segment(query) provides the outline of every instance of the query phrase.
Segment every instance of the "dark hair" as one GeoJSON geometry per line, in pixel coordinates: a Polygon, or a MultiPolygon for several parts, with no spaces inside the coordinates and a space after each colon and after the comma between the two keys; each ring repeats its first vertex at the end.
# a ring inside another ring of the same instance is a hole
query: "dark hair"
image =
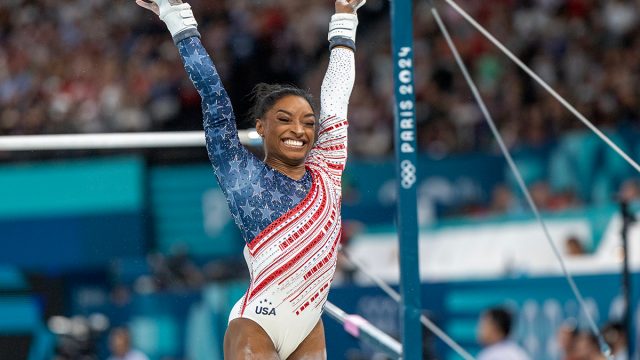
{"type": "Polygon", "coordinates": [[[119,336],[123,336],[129,344],[131,341],[131,335],[129,329],[125,327],[116,327],[111,330],[109,336],[111,340],[119,336]]]}
{"type": "Polygon", "coordinates": [[[623,323],[619,322],[609,322],[603,327],[602,332],[606,341],[611,347],[617,340],[621,339],[626,340],[626,329],[623,323]]]}
{"type": "Polygon", "coordinates": [[[316,113],[316,107],[312,95],[307,91],[292,85],[258,83],[252,90],[251,97],[253,104],[249,112],[249,123],[254,124],[257,119],[262,118],[265,114],[276,102],[284,97],[292,95],[304,98],[310,105],[314,113],[316,113]]]}
{"type": "Polygon", "coordinates": [[[489,308],[485,313],[485,316],[491,320],[495,325],[502,333],[504,337],[508,337],[511,332],[512,326],[512,317],[511,313],[506,309],[501,307],[489,308]]]}

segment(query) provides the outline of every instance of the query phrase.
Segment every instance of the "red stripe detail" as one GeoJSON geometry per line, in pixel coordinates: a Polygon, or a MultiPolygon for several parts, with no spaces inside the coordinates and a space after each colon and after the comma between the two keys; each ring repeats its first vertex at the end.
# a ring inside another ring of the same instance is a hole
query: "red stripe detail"
{"type": "MultiPolygon", "coordinates": [[[[333,115],[335,116],[331,116],[323,120],[321,120],[321,124],[327,123],[328,122],[332,120],[337,118],[337,116],[333,115]]],[[[328,128],[324,127],[318,134],[320,135],[328,131],[328,128]]]]}
{"type": "MultiPolygon", "coordinates": [[[[326,303],[328,295],[328,292],[325,292],[322,299],[317,303],[315,308],[321,307],[322,306],[326,303]]],[[[324,292],[326,288],[328,288],[330,284],[330,282],[324,285],[320,292],[324,292]]]]}
{"type": "MultiPolygon", "coordinates": [[[[310,217],[306,225],[317,223],[321,224],[326,222],[325,218],[329,217],[326,215],[320,218],[321,211],[325,208],[328,201],[327,197],[323,197],[323,202],[320,206],[320,209],[310,217]]],[[[289,254],[282,253],[279,258],[273,261],[271,265],[264,269],[255,277],[255,281],[257,281],[266,274],[273,268],[281,263],[282,259],[286,258],[289,254]]],[[[289,229],[291,226],[282,229],[272,237],[275,238],[282,232],[289,229]]],[[[335,211],[334,209],[331,215],[335,219],[335,211]]],[[[320,185],[324,188],[325,187],[324,182],[320,182],[320,185]]],[[[324,236],[327,232],[321,232],[320,236],[324,236]]],[[[307,211],[312,208],[310,207],[304,212],[308,212],[307,211]]],[[[319,227],[315,226],[314,231],[319,227]]],[[[297,231],[294,235],[298,233],[297,231]]],[[[301,246],[304,242],[300,244],[301,246]]],[[[270,242],[271,240],[267,241],[270,242]]]]}
{"type": "MultiPolygon", "coordinates": [[[[313,282],[310,283],[305,286],[301,287],[300,287],[294,292],[291,295],[296,294],[295,296],[291,298],[290,302],[294,302],[299,296],[303,294],[306,289],[311,286],[313,282]]],[[[326,274],[328,272],[332,270],[332,268],[326,268],[322,273],[318,274],[317,278],[319,278],[326,274]]]]}
{"type": "MultiPolygon", "coordinates": [[[[314,201],[313,200],[317,197],[316,195],[318,194],[316,181],[313,181],[312,186],[306,197],[297,205],[293,208],[281,216],[264,229],[252,240],[247,245],[252,254],[256,251],[262,246],[261,241],[267,238],[268,234],[275,228],[285,221],[289,221],[294,222],[293,215],[300,210],[306,206],[310,206],[314,201]]],[[[312,171],[312,175],[314,178],[316,177],[312,171]]]]}
{"type": "MultiPolygon", "coordinates": [[[[299,313],[303,311],[309,306],[310,302],[313,302],[321,293],[329,287],[330,282],[322,286],[318,292],[312,296],[309,300],[305,301],[304,305],[300,307],[297,313],[299,313]]],[[[302,294],[306,288],[305,288],[299,293],[302,294]]],[[[327,272],[325,270],[325,272],[323,274],[327,272]]],[[[327,271],[329,270],[328,268],[327,271]]]]}
{"type": "MultiPolygon", "coordinates": [[[[297,297],[301,295],[305,288],[304,287],[309,285],[305,285],[305,283],[301,283],[303,284],[299,286],[293,290],[287,298],[288,299],[292,299],[289,301],[294,301],[297,297]]],[[[335,270],[335,266],[336,262],[335,260],[334,263],[332,267],[326,268],[323,272],[316,275],[315,278],[319,278],[324,275],[327,271],[335,270]]],[[[334,250],[338,242],[338,238],[333,238],[332,240],[334,245],[334,250]]],[[[279,285],[283,282],[287,280],[288,279],[283,279],[279,284],[279,285]]],[[[292,273],[294,274],[299,270],[297,269],[292,273]]],[[[288,278],[293,274],[291,274],[286,278],[288,278]]],[[[310,282],[312,283],[314,280],[310,282]]]]}
{"type": "Polygon", "coordinates": [[[283,266],[269,275],[266,279],[259,283],[251,293],[249,297],[252,298],[264,288],[271,283],[283,273],[283,272],[291,267],[301,260],[304,256],[307,253],[319,242],[322,236],[317,236],[314,240],[310,241],[304,249],[297,254],[294,258],[290,260],[283,266]]]}
{"type": "MultiPolygon", "coordinates": [[[[289,231],[296,225],[296,222],[302,218],[307,217],[310,219],[307,222],[303,227],[309,224],[316,222],[319,217],[319,213],[317,212],[308,217],[309,211],[311,211],[312,207],[310,204],[298,218],[293,219],[293,221],[285,226],[281,229],[264,240],[262,244],[255,249],[256,254],[261,248],[269,244],[276,239],[280,238],[283,233],[285,234],[289,231]]],[[[321,208],[327,207],[325,205],[328,201],[326,196],[324,196],[321,204],[321,208]]],[[[325,187],[323,182],[319,184],[323,187],[323,191],[318,191],[318,198],[320,193],[327,193],[324,190],[325,187]]],[[[275,262],[279,261],[283,257],[287,254],[282,254],[279,258],[274,261],[275,262]]],[[[263,274],[273,266],[273,265],[260,272],[263,274]]],[[[316,202],[317,197],[315,197],[313,202],[316,202]]],[[[290,237],[293,235],[287,235],[290,237]]],[[[260,277],[260,274],[257,276],[260,277]]]]}
{"type": "Polygon", "coordinates": [[[338,145],[330,146],[327,147],[319,146],[317,144],[316,148],[321,150],[324,151],[336,151],[345,150],[347,145],[341,144],[338,145]]]}
{"type": "MultiPolygon", "coordinates": [[[[308,222],[301,227],[298,231],[294,233],[288,238],[280,244],[280,249],[283,250],[289,246],[296,240],[306,233],[305,226],[306,226],[317,221],[322,213],[323,213],[327,207],[328,199],[325,195],[317,210],[310,218],[308,222]]],[[[324,193],[326,193],[325,187],[323,186],[324,193]]]]}
{"type": "MultiPolygon", "coordinates": [[[[345,121],[342,121],[329,127],[327,127],[320,131],[319,134],[320,135],[324,134],[324,133],[332,131],[348,125],[348,121],[347,120],[343,120],[345,121]]],[[[336,118],[335,116],[331,118],[324,121],[328,121],[333,119],[336,118]]]]}
{"type": "Polygon", "coordinates": [[[344,170],[345,166],[342,164],[338,164],[328,163],[327,161],[327,166],[335,170],[340,170],[340,171],[344,170]]]}
{"type": "MultiPolygon", "coordinates": [[[[333,210],[322,230],[320,234],[323,237],[331,235],[335,233],[335,231],[330,233],[329,234],[329,230],[336,225],[338,219],[337,218],[335,210],[333,210]]],[[[280,285],[297,272],[299,268],[300,268],[305,264],[299,264],[299,267],[294,270],[291,274],[280,280],[278,284],[280,285]]],[[[322,247],[328,242],[332,240],[335,242],[333,246],[338,242],[340,232],[338,231],[338,236],[332,236],[323,243],[321,247],[322,247]]]]}
{"type": "Polygon", "coordinates": [[[304,275],[304,280],[308,280],[315,273],[321,269],[327,264],[328,264],[332,257],[334,253],[335,249],[335,243],[334,246],[330,249],[329,253],[304,275]]]}
{"type": "Polygon", "coordinates": [[[241,307],[240,316],[243,316],[247,305],[248,300],[248,296],[250,292],[253,285],[253,281],[250,281],[249,287],[243,298],[243,303],[241,307]]]}

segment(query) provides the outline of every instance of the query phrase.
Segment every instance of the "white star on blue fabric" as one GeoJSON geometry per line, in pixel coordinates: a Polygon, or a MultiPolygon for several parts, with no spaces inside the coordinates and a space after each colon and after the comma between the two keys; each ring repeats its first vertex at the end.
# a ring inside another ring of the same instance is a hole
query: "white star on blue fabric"
{"type": "Polygon", "coordinates": [[[186,63],[191,66],[194,67],[196,66],[194,65],[202,65],[202,59],[200,55],[198,54],[192,54],[186,57],[186,63]]]}
{"type": "Polygon", "coordinates": [[[215,111],[217,111],[217,107],[215,105],[207,103],[203,103],[202,105],[204,114],[205,113],[211,113],[215,111]]]}
{"type": "Polygon", "coordinates": [[[251,207],[248,203],[245,205],[239,207],[241,208],[244,213],[245,216],[250,216],[253,209],[253,207],[251,207]]]}
{"type": "Polygon", "coordinates": [[[223,119],[226,120],[230,120],[234,118],[234,117],[233,113],[229,112],[224,112],[223,110],[222,115],[223,119]]]}
{"type": "Polygon", "coordinates": [[[274,212],[275,211],[273,211],[267,207],[260,209],[261,214],[262,216],[262,220],[270,220],[271,216],[274,212]]]}
{"type": "Polygon", "coordinates": [[[239,165],[240,167],[241,161],[239,160],[235,159],[229,162],[230,166],[230,170],[233,171],[239,172],[240,170],[239,165]]]}
{"type": "Polygon", "coordinates": [[[217,83],[210,86],[211,91],[215,94],[218,95],[224,91],[224,89],[220,83],[220,82],[217,83]]]}
{"type": "Polygon", "coordinates": [[[273,191],[272,189],[271,191],[273,199],[276,200],[276,199],[279,200],[285,195],[279,191],[277,187],[274,187],[273,191]]]}
{"type": "Polygon", "coordinates": [[[262,193],[264,189],[261,186],[259,182],[255,182],[250,186],[252,186],[253,194],[253,196],[260,196],[262,193]]]}
{"type": "Polygon", "coordinates": [[[218,155],[222,154],[223,150],[223,149],[221,145],[222,144],[216,143],[213,148],[214,148],[213,153],[214,151],[214,154],[218,155]]]}

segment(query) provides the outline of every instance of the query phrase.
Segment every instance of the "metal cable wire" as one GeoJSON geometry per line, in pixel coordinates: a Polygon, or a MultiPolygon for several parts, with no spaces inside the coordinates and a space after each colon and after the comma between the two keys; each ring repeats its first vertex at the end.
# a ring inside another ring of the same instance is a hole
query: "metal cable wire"
{"type": "Polygon", "coordinates": [[[610,147],[637,171],[640,172],[640,165],[635,161],[590,121],[565,99],[559,94],[538,75],[507,48],[487,30],[479,24],[479,23],[452,0],[445,0],[447,3],[507,56],[555,98],[568,110],[574,115],[599,137],[610,147]]]}
{"type": "MultiPolygon", "coordinates": [[[[436,8],[434,7],[432,12],[452,51],[456,61],[462,72],[498,144],[513,174],[531,209],[542,228],[545,236],[550,245],[575,296],[579,303],[581,308],[585,315],[594,334],[598,336],[601,348],[604,354],[607,358],[611,359],[611,352],[609,347],[604,340],[601,332],[587,308],[586,303],[582,294],[577,286],[573,277],[569,271],[563,258],[557,246],[553,240],[547,226],[524,181],[522,176],[511,155],[491,115],[488,110],[484,101],[478,89],[458,51],[451,37],[436,8]]],[[[447,2],[452,3],[452,0],[446,0],[447,2]]]]}
{"type": "MultiPolygon", "coordinates": [[[[423,313],[420,318],[422,324],[447,345],[465,360],[474,360],[476,359],[457,343],[426,316],[423,313]]],[[[342,251],[343,256],[359,270],[373,281],[391,298],[399,304],[401,300],[401,295],[382,279],[368,270],[357,260],[350,255],[344,248],[342,251]]]]}

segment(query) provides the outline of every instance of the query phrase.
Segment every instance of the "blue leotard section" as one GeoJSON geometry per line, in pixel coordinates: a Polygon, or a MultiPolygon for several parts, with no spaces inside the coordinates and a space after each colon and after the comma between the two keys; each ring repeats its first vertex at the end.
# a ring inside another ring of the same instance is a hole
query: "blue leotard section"
{"type": "Polygon", "coordinates": [[[220,186],[226,197],[233,217],[247,243],[254,239],[263,229],[294,207],[305,197],[311,188],[312,178],[308,170],[301,180],[296,181],[270,167],[250,153],[240,142],[238,135],[233,108],[216,69],[198,37],[194,36],[180,41],[177,45],[186,70],[201,97],[208,154],[220,186]]]}

